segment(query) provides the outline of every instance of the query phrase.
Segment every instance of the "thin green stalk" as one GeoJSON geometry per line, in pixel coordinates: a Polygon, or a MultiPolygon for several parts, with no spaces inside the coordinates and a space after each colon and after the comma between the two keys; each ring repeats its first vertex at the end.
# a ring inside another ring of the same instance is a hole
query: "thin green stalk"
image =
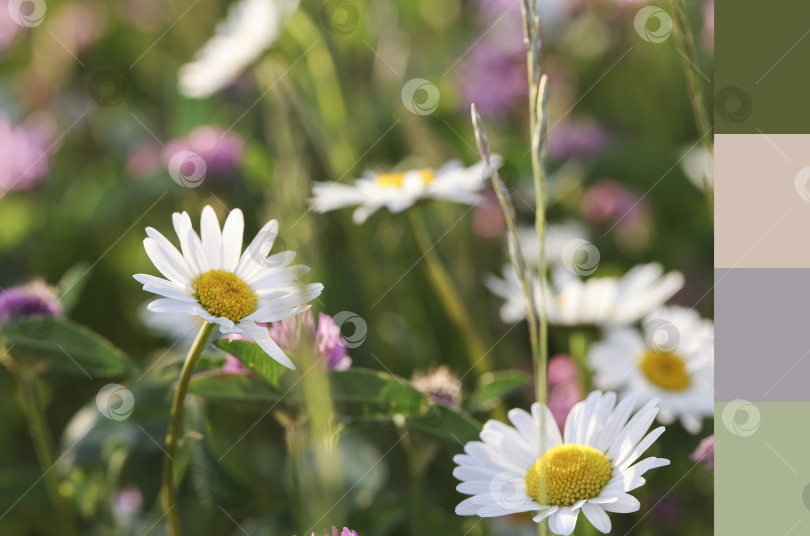
{"type": "MultiPolygon", "coordinates": [[[[701,135],[711,131],[711,123],[705,102],[702,85],[698,77],[703,76],[698,70],[696,63],[696,51],[695,42],[683,0],[672,0],[675,17],[674,33],[679,47],[683,51],[690,99],[698,128],[701,135]]],[[[712,136],[703,136],[703,142],[708,152],[713,155],[712,136]]]]}
{"type": "MultiPolygon", "coordinates": [[[[537,350],[533,355],[533,364],[535,379],[535,392],[537,401],[543,404],[547,403],[548,328],[546,308],[545,212],[546,208],[545,184],[547,177],[547,159],[548,77],[541,73],[540,63],[541,47],[539,18],[534,0],[523,0],[521,5],[524,27],[524,40],[527,50],[527,68],[530,91],[530,123],[532,172],[535,195],[535,225],[539,246],[538,262],[539,294],[537,329],[537,350]]],[[[545,412],[541,412],[540,441],[541,451],[545,450],[544,424],[545,412]]],[[[539,522],[537,530],[539,536],[545,536],[547,532],[545,524],[539,522]]],[[[541,504],[544,497],[539,497],[541,504]]]]}
{"type": "MultiPolygon", "coordinates": [[[[696,64],[697,56],[694,37],[683,0],[671,0],[675,16],[674,35],[683,54],[689,94],[697,127],[702,138],[706,150],[713,161],[714,155],[713,136],[708,135],[712,127],[701,82],[698,76],[706,76],[699,72],[696,64]]],[[[703,186],[706,197],[710,219],[713,219],[713,190],[708,178],[704,177],[703,186]]]]}
{"type": "Polygon", "coordinates": [[[297,534],[304,532],[305,527],[302,488],[302,450],[303,438],[300,437],[300,433],[294,416],[288,414],[282,411],[274,412],[274,415],[280,424],[285,428],[285,440],[287,448],[288,464],[290,472],[291,497],[293,521],[295,525],[297,534]]]}
{"type": "Polygon", "coordinates": [[[79,536],[74,515],[66,501],[59,491],[59,481],[58,474],[52,470],[55,463],[54,444],[46,420],[41,402],[39,377],[34,373],[22,370],[18,366],[14,366],[25,414],[28,421],[30,433],[48,494],[55,508],[62,534],[73,536],[79,536]]]}
{"type": "Polygon", "coordinates": [[[167,531],[170,536],[180,536],[182,532],[177,504],[176,490],[174,484],[174,458],[176,454],[182,423],[184,402],[189,386],[191,378],[205,346],[216,328],[216,324],[205,323],[201,328],[189,351],[182,368],[171,408],[170,421],[165,441],[165,453],[162,478],[161,498],[166,518],[167,531]]]}
{"type": "Polygon", "coordinates": [[[492,368],[488,353],[488,349],[481,338],[469,315],[469,311],[461,299],[457,290],[450,276],[437,253],[435,247],[421,218],[415,215],[415,210],[406,210],[406,219],[410,230],[416,243],[423,253],[423,257],[427,263],[428,273],[429,278],[452,321],[462,333],[468,356],[472,367],[479,375],[490,372],[492,368]]]}
{"type": "Polygon", "coordinates": [[[590,383],[590,372],[586,362],[588,343],[588,336],[585,332],[576,329],[572,329],[569,334],[569,355],[577,365],[579,371],[581,384],[585,393],[589,391],[588,387],[590,383]]]}
{"type": "Polygon", "coordinates": [[[409,502],[410,510],[410,527],[412,536],[423,536],[427,534],[426,525],[426,520],[424,508],[424,496],[423,483],[424,471],[417,448],[407,431],[403,427],[402,432],[406,435],[403,443],[408,463],[409,479],[409,488],[410,498],[409,502]]]}

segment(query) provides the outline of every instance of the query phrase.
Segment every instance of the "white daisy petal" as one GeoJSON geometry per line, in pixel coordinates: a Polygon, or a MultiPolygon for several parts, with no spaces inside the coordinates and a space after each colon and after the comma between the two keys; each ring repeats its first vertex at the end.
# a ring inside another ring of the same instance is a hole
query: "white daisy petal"
{"type": "Polygon", "coordinates": [[[296,368],[292,361],[286,355],[282,349],[271,339],[266,327],[258,326],[254,323],[242,321],[238,327],[246,337],[250,338],[255,342],[272,358],[282,365],[290,369],[295,370],[296,368]]]}
{"type": "Polygon", "coordinates": [[[598,505],[589,502],[582,506],[582,512],[595,528],[604,534],[608,534],[611,529],[611,522],[603,508],[598,505]]]}
{"type": "Polygon", "coordinates": [[[201,220],[201,240],[204,251],[211,269],[223,269],[222,256],[222,234],[216,214],[212,207],[207,205],[202,211],[201,220]]]}
{"type": "Polygon", "coordinates": [[[573,533],[574,529],[575,529],[579,511],[572,510],[570,507],[562,507],[554,514],[549,517],[549,529],[556,534],[563,536],[567,536],[573,533]]]}
{"type": "MultiPolygon", "coordinates": [[[[223,269],[233,272],[237,270],[237,266],[239,261],[243,241],[244,223],[244,217],[241,209],[234,209],[229,214],[224,225],[222,233],[223,241],[223,269]]],[[[273,219],[269,224],[279,225],[273,219]]]]}

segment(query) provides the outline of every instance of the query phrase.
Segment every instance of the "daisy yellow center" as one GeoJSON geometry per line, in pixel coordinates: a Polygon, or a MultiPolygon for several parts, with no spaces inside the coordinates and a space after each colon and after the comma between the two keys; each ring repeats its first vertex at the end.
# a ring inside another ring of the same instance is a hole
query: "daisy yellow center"
{"type": "Polygon", "coordinates": [[[674,354],[667,353],[647,352],[641,360],[639,365],[641,370],[648,380],[660,388],[667,391],[680,391],[686,389],[691,384],[691,377],[687,369],[685,361],[680,357],[674,354]]]}
{"type": "Polygon", "coordinates": [[[413,172],[405,172],[381,174],[376,177],[375,182],[379,187],[388,187],[401,188],[403,185],[404,179],[407,173],[417,173],[421,178],[425,185],[429,183],[434,179],[435,175],[434,171],[430,169],[424,169],[413,172]]]}
{"type": "Polygon", "coordinates": [[[245,282],[234,273],[224,270],[211,270],[201,275],[193,281],[192,287],[195,292],[194,296],[202,307],[213,316],[227,318],[236,323],[255,311],[257,301],[257,297],[245,282]]]}
{"type": "Polygon", "coordinates": [[[571,506],[578,501],[597,497],[610,479],[612,471],[611,463],[604,453],[590,446],[575,444],[563,444],[550,449],[537,460],[527,473],[525,479],[528,494],[538,503],[546,505],[571,506]]]}

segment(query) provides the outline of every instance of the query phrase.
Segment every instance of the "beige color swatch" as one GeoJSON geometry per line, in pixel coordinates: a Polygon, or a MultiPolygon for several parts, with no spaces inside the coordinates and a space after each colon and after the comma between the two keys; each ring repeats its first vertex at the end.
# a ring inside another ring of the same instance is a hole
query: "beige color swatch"
{"type": "Polygon", "coordinates": [[[722,268],[804,268],[810,265],[810,135],[742,134],[727,134],[715,136],[715,267],[722,268]]]}

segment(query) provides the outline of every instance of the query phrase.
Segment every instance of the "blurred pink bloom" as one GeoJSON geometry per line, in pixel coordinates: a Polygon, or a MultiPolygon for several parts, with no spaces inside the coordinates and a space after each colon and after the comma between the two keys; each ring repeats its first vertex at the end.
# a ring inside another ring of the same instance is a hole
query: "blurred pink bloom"
{"type": "Polygon", "coordinates": [[[159,172],[161,161],[161,148],[155,143],[146,142],[134,148],[127,157],[126,168],[126,173],[131,177],[140,179],[150,177],[159,172]]]}
{"type": "Polygon", "coordinates": [[[205,161],[207,173],[222,176],[230,175],[235,171],[243,152],[244,142],[241,136],[231,131],[227,131],[215,126],[201,126],[192,131],[187,137],[170,141],[163,150],[163,159],[164,165],[168,165],[174,155],[182,151],[190,151],[198,155],[205,161]]]}
{"type": "Polygon", "coordinates": [[[496,197],[493,192],[487,191],[484,195],[484,200],[475,207],[473,213],[472,224],[474,232],[480,237],[488,239],[495,238],[501,235],[504,231],[506,226],[504,218],[496,197]]]}
{"type": "Polygon", "coordinates": [[[133,484],[118,491],[114,498],[112,506],[113,513],[116,518],[124,520],[131,520],[134,516],[140,512],[143,505],[143,497],[139,488],[133,484]]]}
{"type": "Polygon", "coordinates": [[[249,369],[242,364],[242,362],[231,354],[226,354],[226,360],[222,367],[222,372],[229,374],[244,374],[249,372],[249,369]]]}
{"type": "Polygon", "coordinates": [[[557,160],[563,160],[574,157],[591,155],[599,153],[608,146],[610,139],[608,131],[595,122],[586,120],[568,120],[560,123],[552,129],[553,134],[548,137],[550,158],[557,160]]]}
{"type": "Polygon", "coordinates": [[[505,117],[512,108],[523,103],[528,93],[525,52],[522,48],[517,50],[504,50],[485,40],[476,45],[461,68],[456,84],[461,94],[464,108],[469,109],[471,103],[475,103],[478,109],[482,114],[500,118],[505,117]]]}
{"type": "MultiPolygon", "coordinates": [[[[324,531],[324,536],[358,536],[357,532],[353,531],[346,527],[344,527],[341,532],[337,527],[333,526],[331,529],[331,535],[328,529],[324,531]]],[[[317,536],[313,531],[312,536],[317,536]]]]}
{"type": "Polygon", "coordinates": [[[583,394],[577,365],[569,356],[560,354],[551,358],[548,367],[548,383],[549,387],[548,398],[548,406],[560,429],[564,428],[566,419],[573,406],[583,399],[583,394]]]}
{"type": "Polygon", "coordinates": [[[704,462],[710,471],[714,471],[714,436],[710,435],[702,440],[690,458],[696,462],[704,462]]]}
{"type": "Polygon", "coordinates": [[[0,0],[0,51],[4,50],[11,42],[17,33],[22,27],[12,19],[9,11],[8,0],[0,0]]]}
{"type": "Polygon", "coordinates": [[[79,55],[98,39],[105,29],[106,21],[103,12],[96,6],[89,2],[78,2],[65,5],[51,21],[52,32],[59,40],[61,44],[69,50],[72,55],[79,55]]]}
{"type": "Polygon", "coordinates": [[[614,226],[618,241],[627,247],[635,248],[643,246],[649,238],[651,219],[648,205],[643,198],[614,179],[603,179],[598,181],[586,190],[582,198],[580,207],[584,219],[593,224],[614,226]]]}
{"type": "Polygon", "coordinates": [[[39,182],[49,172],[49,144],[52,137],[53,124],[47,117],[40,120],[29,120],[26,125],[14,125],[4,113],[0,111],[0,196],[11,190],[24,190],[29,189],[39,182]]]}
{"type": "Polygon", "coordinates": [[[341,336],[340,326],[336,325],[331,316],[320,313],[318,319],[317,328],[311,309],[279,322],[275,322],[268,328],[270,336],[285,352],[294,353],[303,336],[313,341],[319,358],[325,360],[328,370],[345,370],[349,368],[352,362],[341,336]]]}

